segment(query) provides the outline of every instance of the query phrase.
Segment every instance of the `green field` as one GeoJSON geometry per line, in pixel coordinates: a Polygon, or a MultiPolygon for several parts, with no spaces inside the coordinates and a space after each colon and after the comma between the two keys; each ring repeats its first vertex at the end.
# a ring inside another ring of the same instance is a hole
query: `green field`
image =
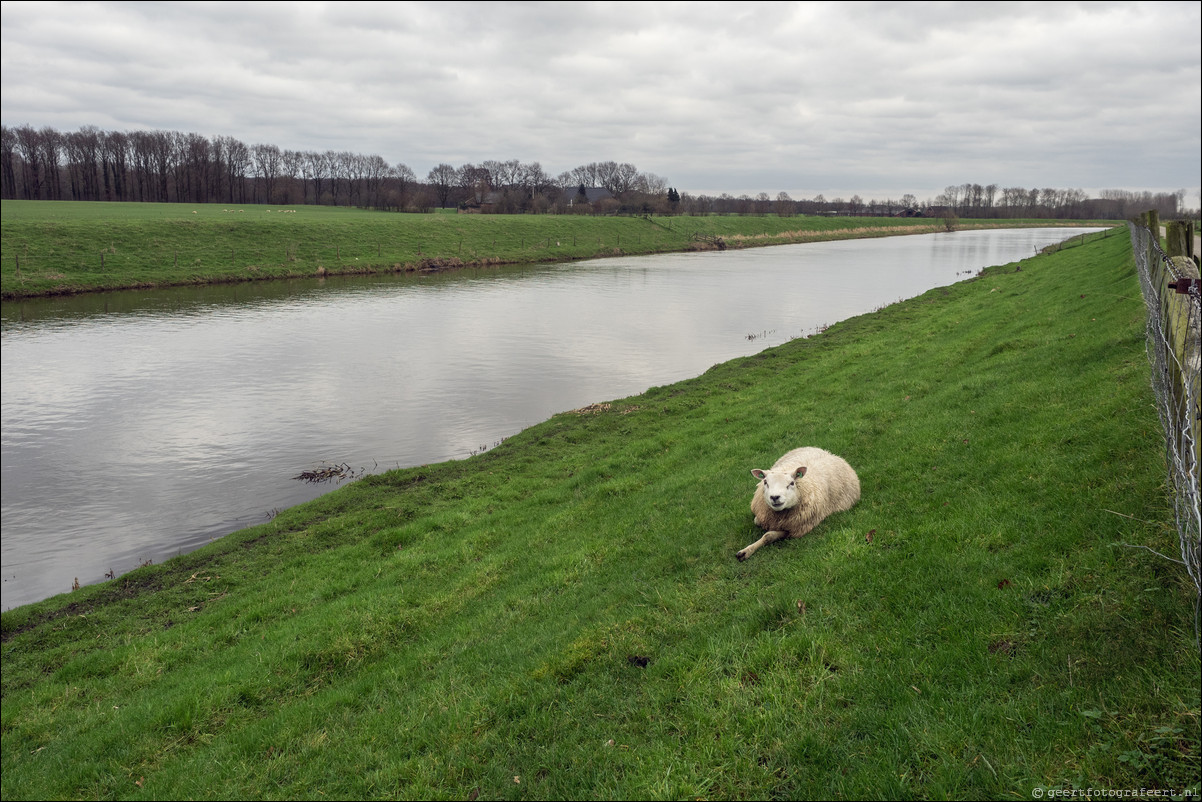
{"type": "MultiPolygon", "coordinates": [[[[926,219],[797,217],[601,217],[558,215],[506,215],[402,214],[323,206],[288,207],[26,201],[4,200],[0,208],[0,293],[5,299],[70,292],[352,273],[445,269],[457,266],[527,263],[708,248],[717,236],[729,247],[737,247],[942,230],[942,221],[926,219]]],[[[1073,225],[1072,221],[962,221],[961,227],[1013,227],[1027,225],[1073,225]]]]}
{"type": "Polygon", "coordinates": [[[641,395],[554,416],[474,458],[372,475],[183,557],[2,615],[2,788],[4,800],[76,798],[729,799],[1033,799],[1038,789],[1199,789],[1199,655],[1193,632],[1193,586],[1180,567],[1147,551],[1176,554],[1160,430],[1149,388],[1142,302],[1125,233],[1003,267],[641,395]],[[744,564],[734,553],[759,536],[748,509],[755,468],[804,443],[844,455],[859,472],[864,498],[805,537],[762,549],[744,564]]]}

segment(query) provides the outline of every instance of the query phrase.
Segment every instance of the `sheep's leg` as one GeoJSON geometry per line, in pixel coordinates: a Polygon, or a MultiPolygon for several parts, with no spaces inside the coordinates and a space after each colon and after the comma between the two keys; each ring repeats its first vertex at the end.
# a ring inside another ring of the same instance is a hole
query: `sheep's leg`
{"type": "Polygon", "coordinates": [[[762,546],[772,543],[785,538],[789,537],[789,532],[782,530],[772,530],[767,532],[758,540],[737,553],[737,557],[739,561],[744,561],[753,554],[762,546]]]}

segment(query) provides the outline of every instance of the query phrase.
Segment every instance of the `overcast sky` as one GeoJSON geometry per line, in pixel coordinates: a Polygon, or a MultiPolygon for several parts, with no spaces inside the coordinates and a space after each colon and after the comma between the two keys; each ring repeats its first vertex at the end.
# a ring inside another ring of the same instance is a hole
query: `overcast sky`
{"type": "Polygon", "coordinates": [[[108,130],[162,129],[276,145],[283,149],[350,151],[406,164],[422,178],[438,162],[537,161],[552,175],[592,161],[629,162],[692,194],[788,192],[796,198],[933,196],[948,185],[968,182],[1043,188],[1187,190],[1186,206],[1199,207],[1202,100],[1202,3],[1190,2],[880,3],[276,2],[2,2],[1,115],[4,125],[50,126],[64,133],[89,124],[108,130]]]}

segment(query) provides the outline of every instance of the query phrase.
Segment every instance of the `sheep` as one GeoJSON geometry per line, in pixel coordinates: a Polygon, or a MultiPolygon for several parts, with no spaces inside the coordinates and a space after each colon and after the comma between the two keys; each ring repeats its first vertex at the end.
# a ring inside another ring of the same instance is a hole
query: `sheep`
{"type": "Polygon", "coordinates": [[[752,475],[759,480],[750,507],[757,525],[766,530],[763,536],[737,553],[738,561],[744,561],[762,546],[786,538],[801,538],[829,515],[850,509],[860,499],[860,484],[856,473],[845,460],[820,448],[803,447],[792,450],[783,456],[768,470],[751,470],[752,475]]]}

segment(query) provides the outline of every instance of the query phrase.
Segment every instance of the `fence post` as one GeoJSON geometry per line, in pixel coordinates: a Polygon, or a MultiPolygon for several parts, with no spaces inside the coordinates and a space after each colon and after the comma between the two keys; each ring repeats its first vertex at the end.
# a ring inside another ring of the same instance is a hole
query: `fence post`
{"type": "Polygon", "coordinates": [[[1166,224],[1166,252],[1170,257],[1189,256],[1190,245],[1186,243],[1192,239],[1191,224],[1181,221],[1172,221],[1166,224]]]}

